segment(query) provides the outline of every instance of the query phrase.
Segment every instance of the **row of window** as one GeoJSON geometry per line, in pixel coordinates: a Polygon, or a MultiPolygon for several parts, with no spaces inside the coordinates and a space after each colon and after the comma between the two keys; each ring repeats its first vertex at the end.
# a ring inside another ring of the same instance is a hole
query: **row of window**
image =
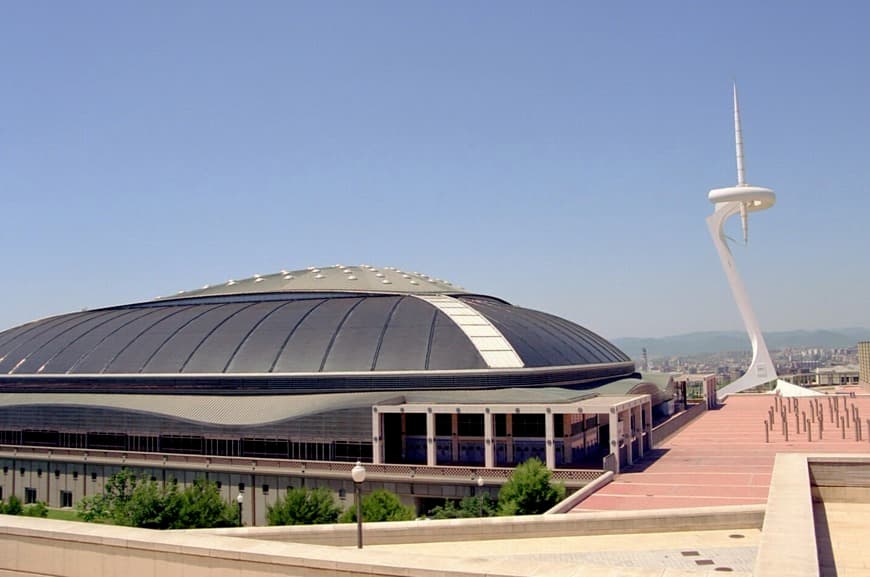
{"type": "Polygon", "coordinates": [[[151,452],[239,457],[254,457],[307,460],[342,461],[371,460],[372,447],[370,442],[305,442],[280,439],[247,438],[235,439],[217,439],[198,436],[170,435],[149,436],[102,432],[72,433],[44,430],[0,430],[0,444],[141,452],[151,452]]]}
{"type": "MultiPolygon", "coordinates": [[[[545,414],[511,414],[511,435],[517,437],[545,437],[545,414]]],[[[457,428],[456,432],[458,436],[469,437],[484,437],[484,414],[456,414],[457,428]]],[[[426,436],[426,415],[419,413],[405,413],[405,430],[407,435],[426,436]]],[[[453,435],[453,414],[445,413],[437,413],[435,417],[435,435],[443,437],[453,435]]],[[[494,414],[494,433],[496,437],[504,437],[508,435],[507,414],[494,414]]],[[[564,433],[564,422],[560,414],[554,418],[554,436],[561,437],[564,433]]],[[[597,416],[589,418],[597,424],[597,416]]]]}

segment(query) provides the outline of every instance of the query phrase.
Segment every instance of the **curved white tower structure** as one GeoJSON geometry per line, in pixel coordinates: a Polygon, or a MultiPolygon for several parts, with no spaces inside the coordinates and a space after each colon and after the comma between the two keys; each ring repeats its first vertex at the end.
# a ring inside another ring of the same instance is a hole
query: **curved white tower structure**
{"type": "Polygon", "coordinates": [[[740,213],[743,232],[744,242],[748,242],[748,213],[769,208],[775,204],[775,193],[770,189],[746,184],[745,179],[742,137],[736,83],[733,90],[735,135],[737,167],[737,186],[714,189],[709,192],[708,199],[715,205],[713,214],[707,218],[708,226],[751,342],[753,354],[751,364],[744,375],[718,391],[718,398],[723,399],[729,394],[739,392],[776,379],[776,372],[746,290],[735,265],[733,255],[728,245],[724,230],[725,223],[729,217],[740,213]]]}

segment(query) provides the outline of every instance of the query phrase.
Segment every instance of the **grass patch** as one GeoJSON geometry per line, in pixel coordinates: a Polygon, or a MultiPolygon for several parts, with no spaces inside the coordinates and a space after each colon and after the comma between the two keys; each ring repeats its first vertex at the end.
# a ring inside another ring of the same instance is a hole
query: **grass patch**
{"type": "Polygon", "coordinates": [[[81,518],[77,514],[75,510],[71,509],[48,509],[48,513],[47,518],[51,519],[67,521],[78,521],[83,522],[81,518]]]}

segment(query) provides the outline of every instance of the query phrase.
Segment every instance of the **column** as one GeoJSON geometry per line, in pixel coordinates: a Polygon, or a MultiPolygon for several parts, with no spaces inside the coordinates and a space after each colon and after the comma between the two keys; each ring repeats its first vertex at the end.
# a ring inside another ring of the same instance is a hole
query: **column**
{"type": "Polygon", "coordinates": [[[642,459],[644,455],[644,434],[645,430],[643,414],[643,405],[638,405],[633,409],[635,413],[635,426],[634,435],[637,440],[638,454],[638,458],[642,459]]]}
{"type": "Polygon", "coordinates": [[[619,473],[620,469],[619,437],[618,424],[618,415],[615,408],[611,408],[609,415],[610,447],[610,452],[614,457],[614,463],[615,473],[619,473]]]}
{"type": "Polygon", "coordinates": [[[426,416],[426,432],[427,466],[436,466],[437,462],[437,458],[435,439],[435,416],[430,407],[427,411],[426,416]]]}
{"type": "Polygon", "coordinates": [[[647,447],[651,452],[653,448],[652,421],[653,423],[652,414],[651,398],[644,401],[643,409],[646,417],[645,422],[645,427],[644,427],[647,445],[647,447]]]}
{"type": "Polygon", "coordinates": [[[490,468],[495,467],[495,445],[493,421],[494,416],[492,414],[489,408],[486,408],[483,416],[484,422],[484,433],[485,467],[490,468]]]}
{"type": "Polygon", "coordinates": [[[545,451],[546,465],[548,469],[552,470],[556,468],[555,449],[555,441],[554,436],[555,432],[554,423],[554,416],[551,409],[547,408],[545,412],[545,451]]]}
{"type": "Polygon", "coordinates": [[[383,464],[383,450],[382,427],[382,419],[377,407],[373,407],[372,416],[372,460],[373,464],[383,464]]]}
{"type": "Polygon", "coordinates": [[[626,431],[626,461],[628,465],[633,465],[633,451],[632,440],[631,409],[628,409],[622,412],[626,431]]]}

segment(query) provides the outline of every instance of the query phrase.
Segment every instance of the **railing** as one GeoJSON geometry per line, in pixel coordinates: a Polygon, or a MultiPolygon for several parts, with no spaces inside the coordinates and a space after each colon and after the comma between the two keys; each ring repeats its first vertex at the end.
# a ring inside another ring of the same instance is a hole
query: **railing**
{"type": "MultiPolygon", "coordinates": [[[[294,460],[241,457],[212,456],[138,452],[7,445],[0,445],[0,458],[21,458],[29,460],[66,461],[89,463],[129,465],[129,466],[238,472],[254,472],[262,474],[276,474],[318,476],[333,478],[347,478],[354,463],[348,462],[294,460]]],[[[438,466],[364,463],[370,478],[395,481],[436,480],[473,483],[479,476],[489,484],[500,484],[507,480],[513,472],[513,468],[506,467],[460,466],[438,466]]],[[[555,469],[552,473],[553,479],[572,487],[582,486],[600,476],[603,470],[579,469],[555,469]]]]}
{"type": "Polygon", "coordinates": [[[707,410],[707,406],[705,402],[701,402],[694,405],[653,429],[652,436],[652,447],[657,446],[675,434],[684,427],[707,410]]]}

